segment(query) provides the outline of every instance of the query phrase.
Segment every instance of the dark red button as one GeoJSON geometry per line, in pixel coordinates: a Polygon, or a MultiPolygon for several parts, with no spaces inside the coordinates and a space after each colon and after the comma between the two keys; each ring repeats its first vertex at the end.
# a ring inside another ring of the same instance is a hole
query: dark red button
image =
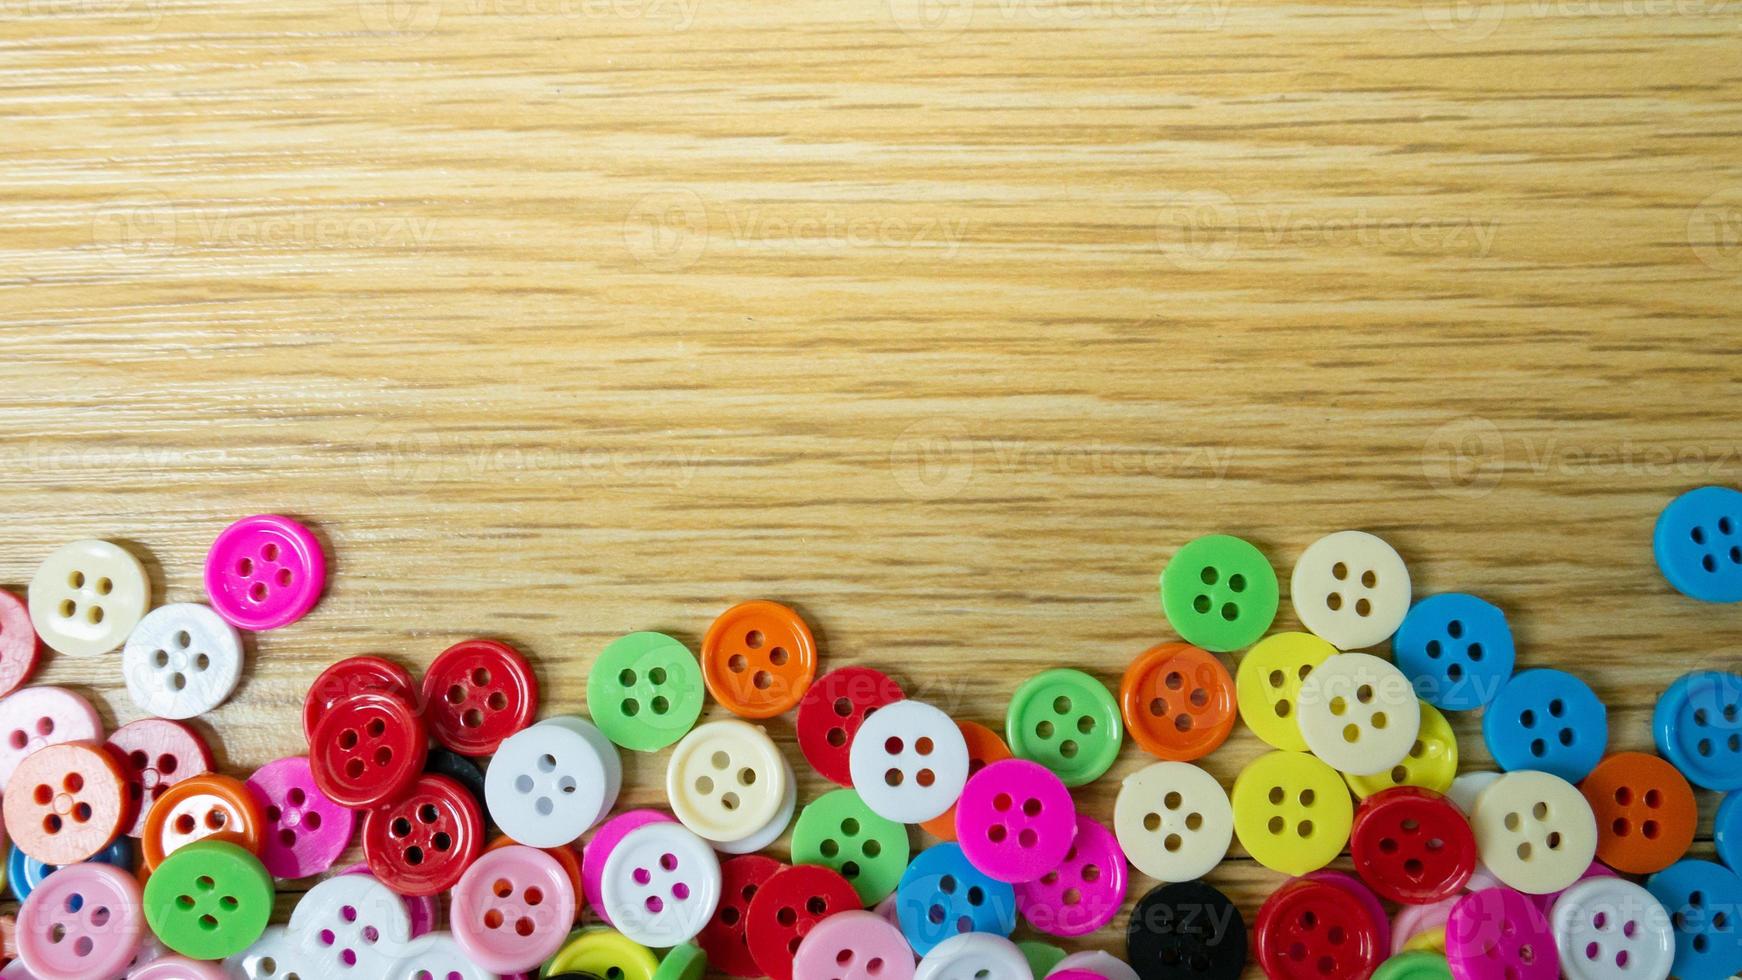
{"type": "Polygon", "coordinates": [[[1272,980],[1323,980],[1328,977],[1362,980],[1370,976],[1389,952],[1381,949],[1378,926],[1359,898],[1352,892],[1328,882],[1296,878],[1271,894],[1259,911],[1254,931],[1255,952],[1259,965],[1272,980]]]}
{"type": "Polygon", "coordinates": [[[850,666],[831,671],[818,680],[807,690],[797,709],[796,732],[799,746],[812,767],[826,779],[843,787],[852,787],[849,769],[849,752],[852,738],[870,711],[904,698],[904,693],[897,683],[879,671],[865,667],[850,666]]]}
{"type": "Polygon", "coordinates": [[[365,859],[372,874],[395,892],[412,897],[430,896],[452,888],[483,849],[484,830],[481,811],[474,797],[458,782],[446,776],[426,775],[419,778],[407,795],[393,803],[370,810],[365,816],[362,837],[365,859]]]}
{"type": "Polygon", "coordinates": [[[337,701],[355,694],[366,692],[386,693],[415,707],[418,687],[408,671],[396,664],[375,656],[357,656],[338,661],[325,669],[314,681],[305,699],[303,718],[305,738],[311,742],[320,717],[337,701]]]}
{"type": "Polygon", "coordinates": [[[0,698],[19,688],[31,676],[37,665],[41,648],[40,640],[33,627],[24,601],[11,592],[0,590],[0,698]]]}
{"type": "Polygon", "coordinates": [[[1431,904],[1461,892],[1474,870],[1478,848],[1467,820],[1454,804],[1432,791],[1412,786],[1401,786],[1376,793],[1360,803],[1354,817],[1350,845],[1355,869],[1363,881],[1379,896],[1404,904],[1431,904]]]}
{"type": "Polygon", "coordinates": [[[722,891],[714,915],[694,940],[707,954],[708,965],[731,976],[746,978],[760,977],[764,974],[751,954],[746,937],[745,920],[750,903],[761,886],[788,866],[758,853],[729,858],[721,863],[722,891]]]}
{"type": "Polygon", "coordinates": [[[856,892],[846,879],[831,869],[813,865],[797,865],[782,870],[762,884],[751,901],[745,916],[745,932],[750,952],[759,970],[773,980],[793,980],[793,958],[803,938],[817,922],[838,912],[863,908],[856,892]]]}
{"type": "Polygon", "coordinates": [[[438,655],[424,675],[422,683],[426,719],[432,736],[443,746],[466,756],[485,756],[494,753],[503,740],[530,725],[538,706],[538,684],[527,660],[513,648],[496,640],[474,639],[460,642],[438,655]]]}
{"type": "Polygon", "coordinates": [[[138,837],[144,833],[145,818],[150,807],[169,786],[184,779],[213,771],[213,758],[209,747],[198,733],[182,723],[162,718],[145,718],[126,724],[110,735],[106,744],[117,761],[127,781],[129,800],[136,809],[124,832],[127,836],[138,837]]]}
{"type": "Polygon", "coordinates": [[[379,692],[363,692],[338,700],[321,716],[310,743],[311,772],[318,788],[337,804],[358,808],[372,807],[393,801],[405,795],[422,772],[429,743],[422,720],[406,702],[379,692]]]}

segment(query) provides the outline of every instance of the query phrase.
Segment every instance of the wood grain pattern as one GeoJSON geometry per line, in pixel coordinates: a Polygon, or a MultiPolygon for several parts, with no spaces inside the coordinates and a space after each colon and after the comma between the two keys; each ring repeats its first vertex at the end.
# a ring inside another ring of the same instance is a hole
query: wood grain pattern
{"type": "MultiPolygon", "coordinates": [[[[0,584],[20,589],[48,550],[80,535],[118,538],[150,558],[160,601],[197,599],[204,548],[234,516],[283,510],[317,525],[334,555],[334,585],[315,614],[291,629],[254,638],[242,690],[203,723],[237,772],[300,749],[294,712],[313,673],[341,655],[377,651],[420,666],[454,639],[481,633],[509,637],[538,659],[550,709],[579,709],[588,665],[610,637],[646,627],[696,641],[717,611],[745,596],[791,601],[816,625],[827,665],[873,663],[961,715],[997,724],[1013,686],[1038,668],[1074,663],[1113,683],[1131,656],[1167,636],[1154,578],[1174,548],[1213,529],[1249,535],[1282,570],[1319,533],[1358,526],[1386,535],[1410,561],[1419,591],[1476,589],[1510,611],[1525,665],[1576,664],[1610,704],[1617,746],[1644,747],[1652,698],[1683,669],[1735,664],[1742,614],[1673,596],[1652,567],[1648,534],[1661,503],[1689,485],[1738,481],[1742,255],[1742,77],[1735,0],[1388,0],[1240,5],[1216,0],[310,0],[270,6],[212,0],[0,0],[0,509],[0,584]]],[[[135,716],[114,669],[57,658],[41,677],[96,693],[115,722],[135,716]]],[[[1279,879],[1236,855],[1214,875],[1250,912],[1279,879]]],[[[629,758],[625,804],[657,803],[661,758],[629,758]]],[[[1116,770],[1082,794],[1098,814],[1142,758],[1128,745],[1116,770]]],[[[1209,763],[1227,781],[1259,748],[1243,731],[1209,763]]],[[[1470,765],[1486,759],[1471,718],[1458,719],[1470,765]]],[[[1113,929],[1067,946],[1123,949],[1113,929]]]]}

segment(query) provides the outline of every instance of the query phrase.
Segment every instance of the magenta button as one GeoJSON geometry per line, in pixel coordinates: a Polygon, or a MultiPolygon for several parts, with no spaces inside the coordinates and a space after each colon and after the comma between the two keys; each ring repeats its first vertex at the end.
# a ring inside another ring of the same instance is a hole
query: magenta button
{"type": "Polygon", "coordinates": [[[103,863],[82,863],[61,868],[33,889],[18,914],[16,940],[20,957],[28,970],[41,977],[109,977],[119,975],[133,959],[146,935],[141,888],[131,874],[103,863]]]}
{"type": "Polygon", "coordinates": [[[291,879],[327,872],[344,852],[352,835],[355,812],[332,801],[316,788],[307,757],[286,757],[267,764],[251,774],[245,782],[262,806],[266,821],[260,857],[267,870],[276,878],[291,879]]]}
{"type": "Polygon", "coordinates": [[[581,866],[583,890],[586,906],[594,911],[607,925],[611,922],[604,909],[602,898],[602,881],[605,864],[611,852],[629,832],[651,823],[662,822],[675,822],[672,817],[660,811],[649,809],[638,809],[625,812],[602,823],[583,849],[581,866]]]}
{"type": "Polygon", "coordinates": [[[316,538],[298,522],[278,515],[257,515],[237,521],[221,532],[209,551],[205,568],[206,588],[213,608],[227,621],[238,628],[261,631],[278,628],[300,619],[315,605],[325,584],[326,559],[316,538]]]}
{"type": "Polygon", "coordinates": [[[522,845],[510,845],[486,852],[468,868],[452,892],[450,923],[455,940],[476,965],[500,974],[532,970],[562,947],[572,927],[577,909],[572,883],[559,863],[543,851],[522,845]]]}
{"type": "Polygon", "coordinates": [[[1557,980],[1559,965],[1554,937],[1548,921],[1528,897],[1510,888],[1491,888],[1465,895],[1452,910],[1446,925],[1446,956],[1454,976],[1470,978],[1506,978],[1510,980],[1557,980]]]}
{"type": "Polygon", "coordinates": [[[1071,937],[1094,932],[1111,922],[1123,906],[1128,886],[1127,862],[1115,836],[1103,824],[1080,814],[1074,841],[1058,867],[1035,881],[1015,885],[1017,906],[1024,919],[1036,930],[1056,936],[1071,937]]]}
{"type": "Polygon", "coordinates": [[[862,910],[849,910],[822,919],[807,933],[792,960],[792,975],[796,978],[830,978],[834,980],[912,980],[915,974],[915,960],[911,949],[900,930],[876,913],[862,910]]]}
{"type": "Polygon", "coordinates": [[[969,778],[957,802],[956,818],[957,838],[965,857],[977,870],[997,880],[1012,883],[1032,881],[1054,869],[1070,849],[1077,827],[1077,813],[1068,787],[1046,767],[1024,759],[1009,759],[992,763],[969,778]]]}

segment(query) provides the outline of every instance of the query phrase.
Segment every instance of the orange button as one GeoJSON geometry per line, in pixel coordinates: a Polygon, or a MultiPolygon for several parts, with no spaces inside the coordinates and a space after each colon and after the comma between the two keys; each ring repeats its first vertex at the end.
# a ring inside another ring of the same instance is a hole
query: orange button
{"type": "MultiPolygon", "coordinates": [[[[1012,758],[1013,754],[1001,737],[991,729],[973,721],[958,721],[957,725],[964,737],[969,755],[969,778],[987,765],[1012,758]]],[[[956,806],[952,804],[944,814],[920,824],[923,829],[944,841],[955,841],[957,837],[955,826],[956,806]]]]}
{"type": "MultiPolygon", "coordinates": [[[[576,900],[576,920],[581,917],[585,900],[581,862],[574,848],[566,845],[543,849],[544,853],[555,859],[573,886],[576,900]]],[[[518,845],[517,841],[504,834],[500,834],[484,848],[485,853],[504,847],[518,845]]]]}
{"type": "Polygon", "coordinates": [[[6,788],[3,805],[5,825],[20,851],[45,864],[58,866],[82,862],[108,846],[132,820],[126,780],[114,758],[101,747],[89,742],[71,742],[47,746],[29,755],[16,768],[6,788]]]}
{"type": "Polygon", "coordinates": [[[741,717],[756,719],[770,718],[796,706],[814,679],[817,657],[811,630],[797,613],[782,605],[765,599],[740,603],[721,614],[710,626],[702,643],[701,658],[705,684],[717,702],[741,717]]]}
{"type": "Polygon", "coordinates": [[[234,843],[256,854],[260,851],[264,814],[257,800],[240,780],[217,774],[202,774],[174,783],[156,799],[147,813],[141,840],[143,861],[147,869],[154,871],[167,855],[188,843],[209,838],[234,843]]]}
{"type": "Polygon", "coordinates": [[[1624,752],[1608,756],[1594,768],[1579,787],[1595,814],[1598,828],[1597,858],[1614,869],[1629,874],[1652,874],[1680,860],[1692,843],[1698,819],[1697,803],[1688,781],[1672,764],[1654,755],[1638,752],[1624,752]]]}
{"type": "Polygon", "coordinates": [[[1189,644],[1174,642],[1157,645],[1139,656],[1126,671],[1120,685],[1121,710],[1127,730],[1143,749],[1163,760],[1189,762],[1209,754],[1228,738],[1238,714],[1235,685],[1226,667],[1213,655],[1189,644]]]}

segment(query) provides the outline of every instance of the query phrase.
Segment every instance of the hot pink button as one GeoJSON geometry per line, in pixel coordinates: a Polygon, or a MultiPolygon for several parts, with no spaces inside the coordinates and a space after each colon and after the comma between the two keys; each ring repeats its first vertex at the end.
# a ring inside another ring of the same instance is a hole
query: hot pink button
{"type": "Polygon", "coordinates": [[[611,852],[629,832],[651,823],[674,822],[674,818],[660,811],[649,809],[630,810],[612,818],[601,825],[584,847],[581,865],[583,891],[587,907],[594,911],[606,924],[611,924],[602,900],[602,881],[605,864],[611,852]]]}
{"type": "Polygon", "coordinates": [[[8,783],[15,769],[25,757],[45,746],[76,741],[102,742],[103,738],[100,718],[87,700],[70,690],[51,686],[35,686],[21,689],[0,700],[0,788],[8,783]]]}
{"type": "MultiPolygon", "coordinates": [[[[439,906],[436,896],[399,896],[407,912],[410,925],[410,936],[414,938],[427,934],[435,930],[439,915],[439,906]]],[[[373,876],[366,863],[347,867],[341,874],[373,876]]]]}
{"type": "Polygon", "coordinates": [[[963,854],[976,869],[997,880],[1014,883],[1032,881],[1053,870],[1070,849],[1077,828],[1077,814],[1071,794],[1060,779],[1044,766],[1024,759],[1008,759],[986,766],[968,780],[957,803],[956,828],[963,854]]]}
{"type": "Polygon", "coordinates": [[[1505,977],[1509,980],[1556,980],[1560,969],[1552,930],[1546,918],[1526,896],[1510,888],[1499,887],[1466,894],[1451,911],[1446,928],[1446,956],[1454,977],[1505,977]]]}
{"type": "Polygon", "coordinates": [[[146,813],[161,793],[170,786],[192,776],[211,772],[214,766],[210,749],[199,734],[182,723],[166,719],[148,718],[128,723],[110,735],[107,744],[121,760],[131,800],[138,806],[135,822],[125,832],[129,837],[140,837],[143,833],[146,813]]]}
{"type": "Polygon", "coordinates": [[[193,960],[180,956],[170,956],[157,959],[144,966],[131,971],[127,976],[127,980],[229,980],[225,972],[217,963],[193,960]]]}
{"type": "Polygon", "coordinates": [[[915,959],[911,949],[900,930],[874,912],[850,909],[821,920],[807,933],[793,958],[792,971],[794,977],[834,978],[838,980],[912,980],[915,974],[915,959]]]}
{"type": "Polygon", "coordinates": [[[119,975],[133,958],[145,936],[145,922],[141,912],[142,892],[131,874],[103,863],[83,863],[60,868],[32,891],[18,914],[16,939],[21,960],[30,971],[42,977],[109,977],[119,975]]]}
{"type": "Polygon", "coordinates": [[[1058,936],[1079,936],[1099,930],[1115,917],[1124,904],[1128,883],[1127,862],[1115,835],[1099,822],[1079,814],[1074,841],[1057,868],[1035,881],[1015,885],[1015,894],[1019,912],[1036,930],[1058,936]]]}
{"type": "Polygon", "coordinates": [[[209,551],[205,568],[206,587],[213,608],[227,621],[242,629],[261,631],[282,627],[302,617],[315,605],[325,584],[326,561],[318,540],[303,526],[290,518],[274,515],[257,515],[239,520],[221,532],[209,551]]]}
{"type": "Polygon", "coordinates": [[[246,784],[261,804],[266,820],[260,856],[262,863],[274,877],[288,879],[305,877],[327,871],[338,860],[350,841],[355,818],[354,811],[333,802],[316,788],[307,757],[286,757],[267,764],[248,777],[246,784]]]}
{"type": "Polygon", "coordinates": [[[477,965],[500,974],[532,970],[562,947],[576,916],[576,898],[571,881],[556,860],[540,850],[522,845],[511,845],[486,852],[468,868],[454,889],[449,913],[454,938],[477,965]]]}
{"type": "Polygon", "coordinates": [[[1319,870],[1303,876],[1308,880],[1329,883],[1351,894],[1362,904],[1375,926],[1378,939],[1378,947],[1381,951],[1389,947],[1391,940],[1391,922],[1380,899],[1366,884],[1354,876],[1334,870],[1319,870]]]}

